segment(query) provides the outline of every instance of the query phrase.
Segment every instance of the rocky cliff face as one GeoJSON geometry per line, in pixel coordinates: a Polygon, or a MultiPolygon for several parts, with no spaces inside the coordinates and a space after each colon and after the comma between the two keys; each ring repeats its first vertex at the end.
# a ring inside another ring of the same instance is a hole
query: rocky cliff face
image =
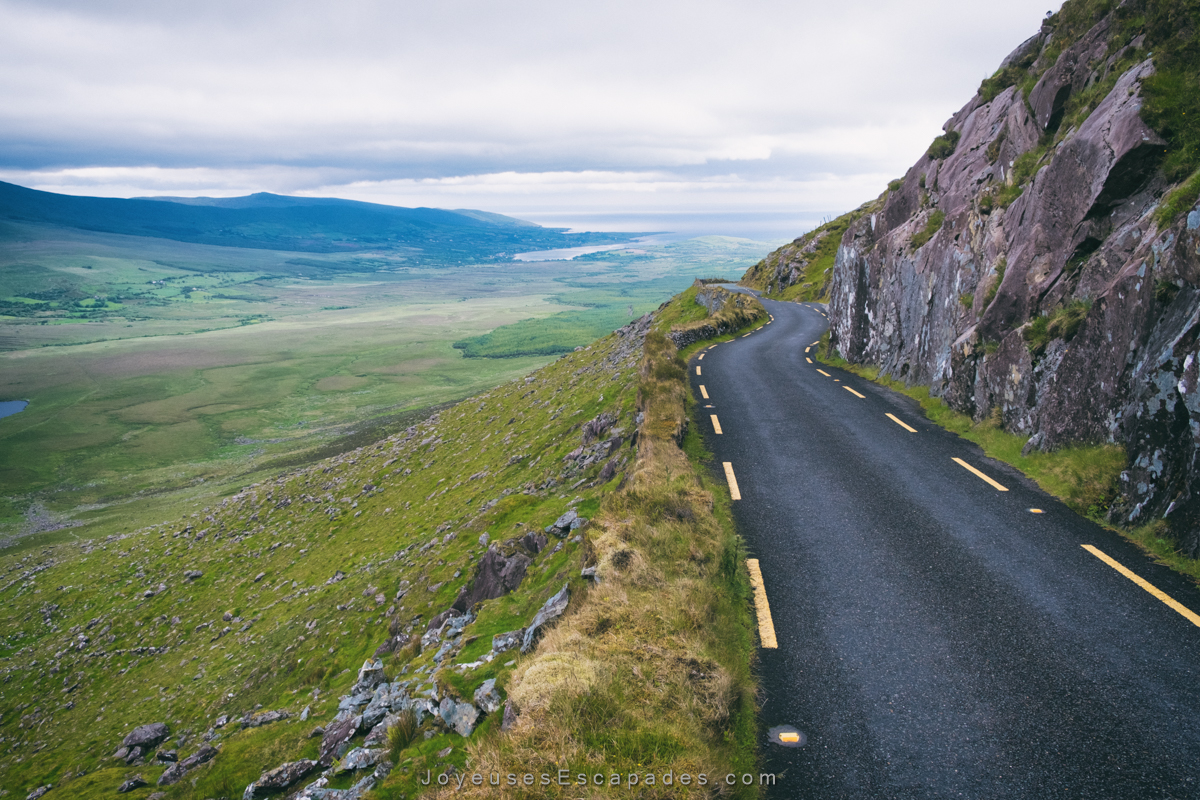
{"type": "Polygon", "coordinates": [[[946,133],[884,196],[852,222],[841,239],[829,285],[832,343],[848,361],[876,363],[893,377],[929,386],[952,406],[980,418],[999,410],[1005,429],[1030,435],[1030,447],[1051,449],[1077,442],[1113,441],[1127,447],[1130,467],[1123,475],[1112,518],[1137,525],[1164,516],[1187,553],[1200,555],[1200,395],[1196,394],[1200,346],[1200,206],[1161,226],[1155,215],[1169,186],[1158,167],[1166,143],[1141,119],[1142,83],[1156,68],[1143,37],[1115,36],[1109,15],[1064,49],[1049,26],[1012,53],[998,74],[1016,74],[1013,84],[985,100],[987,86],[943,126],[946,133]],[[1020,76],[1036,83],[1022,91],[1020,76]]]}

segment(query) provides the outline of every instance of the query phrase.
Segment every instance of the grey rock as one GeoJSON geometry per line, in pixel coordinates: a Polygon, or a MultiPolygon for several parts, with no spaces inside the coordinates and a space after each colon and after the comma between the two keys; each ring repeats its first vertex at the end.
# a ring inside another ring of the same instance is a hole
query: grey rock
{"type": "Polygon", "coordinates": [[[367,660],[359,671],[356,687],[364,689],[373,689],[381,683],[387,680],[384,671],[383,663],[381,659],[376,658],[367,660]]]}
{"type": "Polygon", "coordinates": [[[275,792],[283,790],[293,785],[309,774],[319,766],[317,761],[306,759],[302,759],[294,762],[289,762],[263,773],[258,780],[250,785],[256,787],[252,793],[248,787],[247,792],[249,797],[262,796],[269,792],[275,792]]]}
{"type": "Polygon", "coordinates": [[[300,721],[307,721],[310,711],[310,706],[306,705],[302,711],[300,715],[300,721]]]}
{"type": "Polygon", "coordinates": [[[45,785],[35,789],[30,793],[27,796],[26,800],[37,800],[43,796],[53,788],[53,785],[45,785]]]}
{"type": "Polygon", "coordinates": [[[461,590],[452,607],[462,612],[469,612],[477,602],[498,598],[516,589],[524,579],[527,567],[532,563],[530,558],[522,553],[515,553],[510,556],[504,556],[493,544],[480,561],[474,578],[470,584],[461,590]]]}
{"type": "Polygon", "coordinates": [[[554,527],[560,529],[570,529],[572,524],[579,516],[576,511],[572,509],[560,516],[553,524],[554,527]]]}
{"type": "Polygon", "coordinates": [[[362,747],[369,748],[384,747],[387,743],[387,733],[389,728],[397,722],[398,718],[398,714],[388,714],[372,728],[365,738],[362,747]]]}
{"type": "Polygon", "coordinates": [[[354,716],[340,719],[336,718],[326,729],[323,735],[318,759],[322,766],[327,767],[332,765],[334,758],[338,757],[338,750],[350,740],[360,730],[362,716],[354,716]]]}
{"type": "Polygon", "coordinates": [[[139,726],[126,736],[122,742],[122,746],[130,748],[139,747],[146,749],[157,746],[169,736],[169,729],[165,723],[153,723],[139,726]]]}
{"type": "Polygon", "coordinates": [[[511,699],[505,702],[503,716],[501,724],[501,731],[506,732],[510,731],[517,721],[517,713],[511,699]]]}
{"type": "Polygon", "coordinates": [[[526,629],[522,628],[517,630],[499,634],[493,636],[493,640],[492,651],[497,654],[501,653],[519,646],[522,643],[526,629]]]}
{"type": "Polygon", "coordinates": [[[157,785],[162,786],[172,785],[182,779],[186,774],[188,770],[180,763],[176,763],[169,766],[158,778],[157,785]]]}
{"type": "Polygon", "coordinates": [[[466,702],[457,702],[448,696],[441,700],[439,707],[439,714],[446,725],[464,737],[469,737],[474,730],[474,726],[479,716],[479,712],[473,704],[466,702]]]}
{"type": "Polygon", "coordinates": [[[112,758],[116,759],[123,760],[128,756],[130,748],[126,747],[121,747],[113,754],[112,758]]]}
{"type": "Polygon", "coordinates": [[[187,570],[184,574],[185,579],[189,581],[193,581],[197,580],[202,577],[204,573],[198,570],[187,570]]]}
{"type": "Polygon", "coordinates": [[[484,681],[476,690],[474,694],[474,703],[486,714],[494,713],[501,705],[502,699],[498,691],[495,686],[496,682],[494,678],[484,681]]]}
{"type": "Polygon", "coordinates": [[[1044,437],[1042,433],[1039,432],[1032,435],[1022,448],[1021,452],[1022,456],[1027,456],[1032,452],[1039,449],[1044,437]]]}
{"type": "Polygon", "coordinates": [[[480,545],[486,548],[490,540],[490,536],[486,531],[479,536],[478,540],[480,545]]]}
{"type": "Polygon", "coordinates": [[[274,710],[252,715],[247,715],[241,722],[241,728],[255,728],[270,724],[289,718],[290,714],[287,710],[274,710]]]}
{"type": "Polygon", "coordinates": [[[129,747],[124,760],[126,764],[132,764],[140,760],[144,755],[147,749],[139,746],[129,747]]]}
{"type": "Polygon", "coordinates": [[[156,753],[156,760],[162,763],[176,763],[178,760],[178,755],[176,751],[170,750],[165,751],[161,750],[156,753]]]}
{"type": "Polygon", "coordinates": [[[550,598],[537,613],[531,623],[526,629],[521,648],[521,653],[529,652],[543,632],[546,624],[562,615],[565,611],[569,602],[569,584],[564,583],[560,591],[550,598]]]}
{"type": "Polygon", "coordinates": [[[375,766],[382,754],[381,750],[358,747],[348,752],[335,769],[335,774],[350,771],[356,771],[375,766]]]}
{"type": "Polygon", "coordinates": [[[597,576],[597,566],[592,566],[590,567],[586,567],[581,570],[581,576],[599,582],[599,578],[597,576]]]}
{"type": "Polygon", "coordinates": [[[548,541],[546,534],[530,531],[520,538],[519,542],[523,548],[536,555],[546,548],[548,541]]]}
{"type": "Polygon", "coordinates": [[[134,790],[148,785],[148,784],[141,775],[135,775],[122,783],[117,790],[120,793],[127,793],[134,790]]]}

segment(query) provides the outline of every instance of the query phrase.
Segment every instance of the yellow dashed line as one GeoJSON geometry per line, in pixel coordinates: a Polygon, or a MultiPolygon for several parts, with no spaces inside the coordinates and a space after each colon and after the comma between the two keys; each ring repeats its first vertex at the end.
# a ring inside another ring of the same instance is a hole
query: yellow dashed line
{"type": "Polygon", "coordinates": [[[960,458],[955,457],[952,460],[995,488],[1000,491],[1008,491],[1007,488],[960,458]]]}
{"type": "Polygon", "coordinates": [[[891,413],[887,413],[886,416],[900,426],[906,430],[910,432],[917,432],[917,429],[910,426],[891,413]]]}
{"type": "Polygon", "coordinates": [[[710,415],[711,420],[716,434],[722,434],[723,432],[720,424],[716,415],[710,415]]]}
{"type": "Polygon", "coordinates": [[[771,615],[768,599],[766,594],[758,559],[747,559],[747,566],[750,576],[758,621],[761,645],[764,648],[777,649],[778,645],[771,615]]]}
{"type": "Polygon", "coordinates": [[[1092,545],[1082,545],[1082,547],[1132,581],[1159,600],[1183,616],[1195,625],[1200,627],[1200,616],[1125,567],[1115,560],[1092,545]]]}
{"type": "Polygon", "coordinates": [[[811,348],[811,346],[807,347],[806,347],[804,351],[806,353],[810,352],[811,348]]]}
{"type": "Polygon", "coordinates": [[[806,358],[806,362],[810,364],[814,363],[813,362],[811,358],[807,357],[806,358]]]}
{"type": "Polygon", "coordinates": [[[831,377],[832,376],[828,373],[818,368],[816,371],[823,375],[827,377],[831,377]]]}
{"type": "Polygon", "coordinates": [[[704,358],[705,354],[706,353],[702,353],[698,356],[698,360],[702,360],[704,358]]]}
{"type": "Polygon", "coordinates": [[[699,376],[701,375],[701,368],[698,364],[696,370],[696,375],[699,376]]]}
{"type": "Polygon", "coordinates": [[[703,399],[709,399],[709,396],[704,385],[700,385],[699,387],[703,399]]]}
{"type": "Polygon", "coordinates": [[[736,500],[741,500],[740,492],[736,478],[733,469],[731,462],[723,462],[723,466],[731,494],[731,499],[736,500]]]}
{"type": "Polygon", "coordinates": [[[865,395],[859,393],[853,389],[848,386],[844,386],[842,387],[852,394],[861,399],[865,399],[865,395]]]}

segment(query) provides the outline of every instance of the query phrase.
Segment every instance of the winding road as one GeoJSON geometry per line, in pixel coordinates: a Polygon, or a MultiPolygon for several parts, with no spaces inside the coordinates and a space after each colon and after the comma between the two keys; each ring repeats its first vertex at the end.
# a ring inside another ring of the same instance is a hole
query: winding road
{"type": "Polygon", "coordinates": [[[779,776],[769,798],[1106,798],[1200,798],[1200,592],[1191,582],[1152,562],[1120,537],[1074,514],[1018,472],[983,455],[978,447],[928,422],[914,400],[818,362],[806,351],[828,327],[822,305],[763,301],[774,320],[754,333],[703,350],[689,361],[698,419],[722,480],[730,480],[736,522],[760,571],[766,603],[759,613],[763,647],[759,651],[765,771],[779,776]],[[806,741],[798,748],[774,743],[765,729],[793,725],[806,741]]]}

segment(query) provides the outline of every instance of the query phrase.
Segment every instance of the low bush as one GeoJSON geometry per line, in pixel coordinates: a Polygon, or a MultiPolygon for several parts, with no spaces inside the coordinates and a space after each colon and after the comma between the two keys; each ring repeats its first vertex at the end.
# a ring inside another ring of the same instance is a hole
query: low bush
{"type": "Polygon", "coordinates": [[[927,155],[931,158],[937,160],[944,159],[950,156],[955,150],[961,135],[958,131],[950,131],[935,138],[927,151],[927,155]]]}
{"type": "Polygon", "coordinates": [[[933,212],[928,219],[924,228],[914,235],[910,243],[914,251],[925,245],[941,228],[944,223],[945,217],[945,212],[939,209],[933,212]]]}

